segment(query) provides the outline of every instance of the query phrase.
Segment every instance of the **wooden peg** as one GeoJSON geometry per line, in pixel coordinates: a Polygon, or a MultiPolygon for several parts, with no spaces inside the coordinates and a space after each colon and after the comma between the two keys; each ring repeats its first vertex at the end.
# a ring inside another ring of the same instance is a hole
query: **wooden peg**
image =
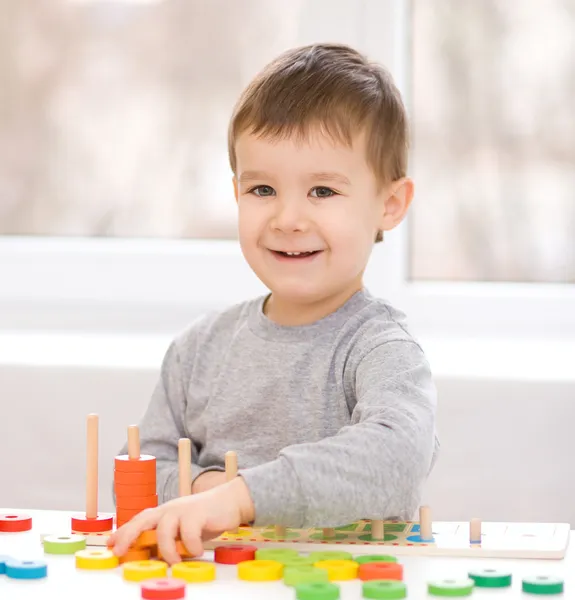
{"type": "Polygon", "coordinates": [[[98,436],[99,418],[97,414],[90,414],[87,418],[87,460],[86,483],[86,519],[96,519],[98,515],[98,436]]]}
{"type": "Polygon", "coordinates": [[[481,534],[482,527],[481,520],[477,518],[472,518],[470,521],[470,543],[481,543],[482,539],[481,534]]]}
{"type": "Polygon", "coordinates": [[[379,540],[383,541],[385,532],[384,529],[384,520],[371,520],[371,538],[374,540],[379,540]]]}
{"type": "Polygon", "coordinates": [[[335,528],[323,528],[322,534],[324,539],[331,539],[336,537],[336,532],[335,528]]]}
{"type": "Polygon", "coordinates": [[[421,506],[419,510],[420,530],[420,537],[422,541],[427,541],[433,539],[432,526],[431,511],[429,506],[421,506]]]}
{"type": "Polygon", "coordinates": [[[225,455],[225,467],[226,481],[230,481],[234,479],[237,475],[238,471],[238,465],[237,456],[236,452],[232,451],[228,451],[225,455]]]}
{"type": "Polygon", "coordinates": [[[180,438],[178,444],[178,455],[179,477],[179,496],[186,496],[191,494],[191,440],[187,438],[180,438]]]}
{"type": "Polygon", "coordinates": [[[287,533],[287,528],[284,526],[276,525],[274,529],[275,529],[275,536],[279,539],[283,539],[286,537],[287,533]]]}
{"type": "Polygon", "coordinates": [[[140,446],[139,429],[137,425],[132,425],[128,427],[128,455],[130,460],[138,460],[140,457],[140,446]]]}

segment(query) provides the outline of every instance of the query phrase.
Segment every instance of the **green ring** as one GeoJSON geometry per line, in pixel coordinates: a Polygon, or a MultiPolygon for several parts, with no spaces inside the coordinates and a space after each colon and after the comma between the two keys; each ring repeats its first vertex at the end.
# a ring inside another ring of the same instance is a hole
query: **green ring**
{"type": "Polygon", "coordinates": [[[472,571],[468,573],[470,579],[474,581],[476,587],[498,588],[511,586],[512,582],[512,574],[508,572],[491,569],[484,569],[476,571],[472,571]]]}
{"type": "Polygon", "coordinates": [[[525,592],[534,594],[545,595],[559,594],[563,592],[564,588],[564,583],[562,579],[555,577],[540,576],[536,577],[522,579],[522,590],[525,592]]]}
{"type": "Polygon", "coordinates": [[[285,568],[293,568],[306,567],[308,566],[313,567],[314,561],[307,556],[296,556],[296,557],[281,559],[277,562],[281,562],[285,568]]]}
{"type": "Polygon", "coordinates": [[[298,567],[286,567],[284,570],[284,576],[283,580],[285,585],[295,587],[299,585],[313,583],[323,583],[329,581],[327,570],[318,568],[311,566],[302,566],[298,567]]]}
{"type": "Polygon", "coordinates": [[[378,580],[376,581],[368,581],[363,583],[362,588],[363,598],[374,599],[395,600],[407,598],[407,589],[406,584],[400,581],[384,580],[378,580]]]}
{"type": "Polygon", "coordinates": [[[58,554],[62,555],[67,554],[75,554],[75,552],[82,550],[86,548],[86,537],[78,534],[67,534],[65,535],[50,535],[45,537],[43,541],[44,552],[47,554],[58,554]]]}
{"type": "Polygon", "coordinates": [[[279,549],[270,548],[266,549],[260,549],[256,550],[255,555],[255,560],[273,560],[284,564],[284,561],[291,559],[297,558],[301,555],[295,550],[291,549],[279,549]]]}
{"type": "Polygon", "coordinates": [[[396,563],[398,559],[394,556],[388,555],[383,555],[373,554],[371,555],[361,555],[354,557],[355,562],[359,564],[373,563],[382,562],[391,562],[396,563]]]}
{"type": "Polygon", "coordinates": [[[474,587],[474,583],[472,579],[456,580],[447,579],[445,580],[436,581],[428,583],[428,593],[431,595],[445,597],[462,597],[471,595],[474,587]]]}
{"type": "Polygon", "coordinates": [[[351,553],[343,551],[317,551],[309,554],[309,558],[314,563],[321,561],[328,560],[353,560],[353,557],[351,553]]]}
{"type": "Polygon", "coordinates": [[[323,583],[319,583],[303,584],[296,587],[296,600],[338,600],[340,597],[340,589],[338,585],[331,583],[325,582],[323,583]]]}

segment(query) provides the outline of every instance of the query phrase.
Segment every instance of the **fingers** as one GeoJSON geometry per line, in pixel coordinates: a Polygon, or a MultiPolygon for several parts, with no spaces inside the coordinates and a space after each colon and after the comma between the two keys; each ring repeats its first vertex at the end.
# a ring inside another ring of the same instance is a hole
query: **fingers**
{"type": "Polygon", "coordinates": [[[162,516],[163,512],[163,507],[157,507],[159,508],[147,509],[138,514],[114,533],[108,541],[108,545],[112,550],[116,556],[120,556],[124,555],[135,540],[143,531],[155,528],[162,516]]]}
{"type": "Polygon", "coordinates": [[[189,519],[183,519],[180,525],[180,536],[182,541],[188,552],[195,557],[199,557],[203,554],[204,550],[202,542],[202,528],[196,519],[191,520],[189,519]]]}
{"type": "Polygon", "coordinates": [[[181,558],[177,551],[176,544],[176,540],[178,536],[179,526],[179,517],[175,511],[171,511],[165,513],[159,522],[156,529],[156,533],[159,551],[165,561],[171,565],[180,562],[181,558]]]}

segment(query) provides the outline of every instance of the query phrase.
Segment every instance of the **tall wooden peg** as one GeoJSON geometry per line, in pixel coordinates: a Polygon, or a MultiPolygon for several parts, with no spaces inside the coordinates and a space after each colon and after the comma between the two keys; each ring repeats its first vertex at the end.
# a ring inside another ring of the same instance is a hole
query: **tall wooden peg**
{"type": "Polygon", "coordinates": [[[86,472],[86,511],[85,515],[76,515],[72,517],[71,524],[72,531],[84,533],[98,533],[111,531],[113,528],[113,516],[102,516],[98,515],[98,440],[99,418],[97,414],[90,414],[87,419],[86,472]]]}
{"type": "Polygon", "coordinates": [[[179,496],[191,495],[191,440],[188,438],[180,438],[178,444],[178,454],[179,476],[179,496]]]}
{"type": "Polygon", "coordinates": [[[134,425],[128,427],[128,455],[130,460],[138,460],[140,457],[140,442],[139,431],[138,426],[134,425]]]}

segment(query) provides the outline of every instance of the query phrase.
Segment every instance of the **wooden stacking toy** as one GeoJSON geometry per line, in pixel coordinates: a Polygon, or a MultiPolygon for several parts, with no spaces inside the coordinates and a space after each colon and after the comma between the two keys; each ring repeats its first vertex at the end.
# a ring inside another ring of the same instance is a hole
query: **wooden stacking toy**
{"type": "Polygon", "coordinates": [[[140,455],[140,446],[139,431],[137,426],[129,426],[128,431],[128,454],[115,456],[114,487],[116,498],[116,526],[120,527],[140,512],[146,509],[158,506],[158,497],[156,491],[156,457],[149,455],[140,455]]]}
{"type": "Polygon", "coordinates": [[[101,533],[110,532],[113,528],[113,517],[111,516],[98,514],[98,436],[99,418],[97,414],[90,414],[87,418],[87,449],[86,492],[86,510],[85,514],[74,515],[71,520],[71,528],[73,533],[101,533]]]}

